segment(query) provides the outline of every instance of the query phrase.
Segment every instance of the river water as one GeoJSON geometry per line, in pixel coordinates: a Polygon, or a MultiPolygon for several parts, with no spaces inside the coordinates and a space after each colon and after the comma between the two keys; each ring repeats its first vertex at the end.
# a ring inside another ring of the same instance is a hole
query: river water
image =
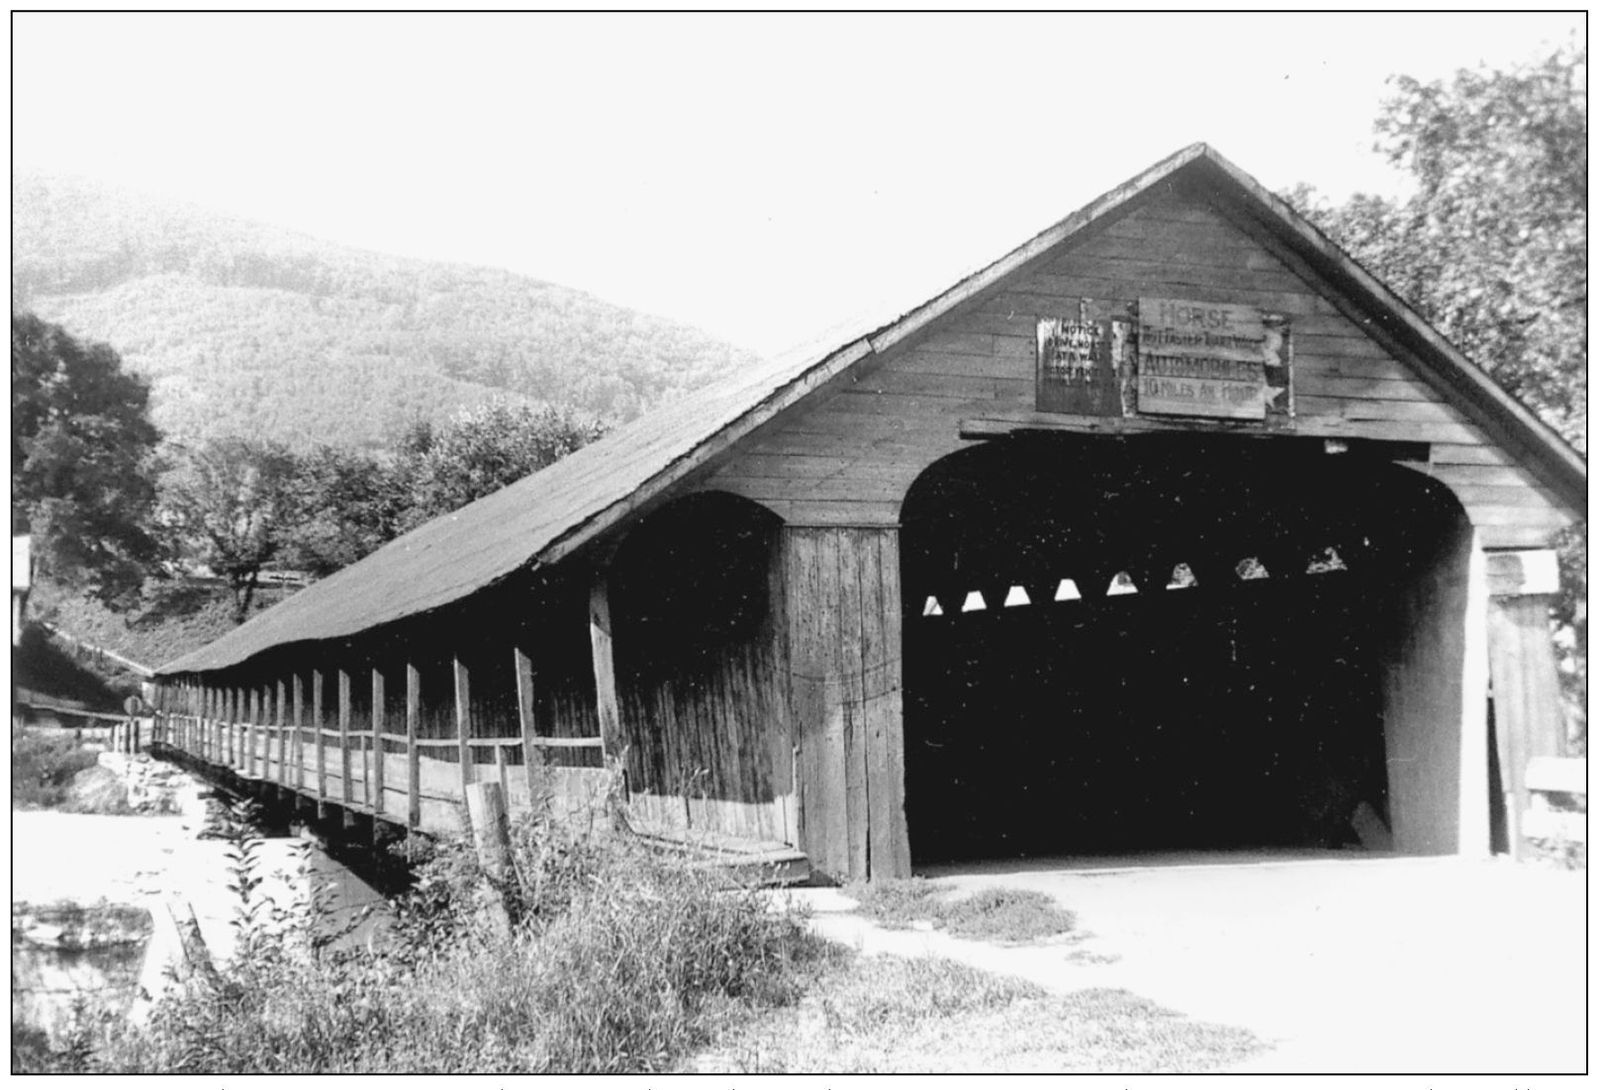
{"type": "MultiPolygon", "coordinates": [[[[226,841],[199,835],[207,828],[207,786],[186,774],[175,781],[179,813],[159,816],[80,814],[38,810],[12,812],[12,1018],[44,1030],[58,1043],[76,1000],[91,1000],[116,1012],[139,1017],[149,1006],[141,996],[165,985],[164,970],[180,956],[175,916],[193,912],[214,963],[225,964],[234,951],[238,897],[228,888],[233,876],[226,841]]],[[[310,842],[295,836],[261,837],[254,850],[258,875],[265,879],[254,894],[290,911],[306,903],[316,889],[324,926],[339,928],[359,916],[371,917],[344,941],[371,942],[384,928],[384,900],[377,892],[310,842]]]]}

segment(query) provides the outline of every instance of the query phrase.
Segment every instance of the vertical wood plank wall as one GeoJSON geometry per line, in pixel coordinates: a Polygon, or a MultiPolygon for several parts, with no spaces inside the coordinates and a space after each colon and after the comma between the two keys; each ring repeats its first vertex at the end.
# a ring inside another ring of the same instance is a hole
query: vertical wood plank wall
{"type": "Polygon", "coordinates": [[[786,595],[791,666],[791,717],[799,751],[802,847],[817,868],[841,878],[854,879],[908,875],[910,867],[907,830],[903,809],[901,594],[899,586],[897,533],[889,528],[796,528],[786,530],[786,595]]]}
{"type": "MultiPolygon", "coordinates": [[[[711,645],[695,617],[667,616],[642,585],[690,577],[684,567],[670,572],[671,560],[658,550],[667,536],[641,530],[648,543],[634,550],[622,549],[616,560],[628,568],[616,576],[610,615],[616,629],[615,680],[633,818],[654,827],[714,832],[755,840],[797,844],[797,821],[785,692],[783,606],[775,592],[783,559],[777,528],[749,540],[741,577],[732,572],[724,587],[743,598],[744,620],[711,645]]],[[[734,528],[722,525],[709,531],[717,538],[738,539],[734,528]]]]}

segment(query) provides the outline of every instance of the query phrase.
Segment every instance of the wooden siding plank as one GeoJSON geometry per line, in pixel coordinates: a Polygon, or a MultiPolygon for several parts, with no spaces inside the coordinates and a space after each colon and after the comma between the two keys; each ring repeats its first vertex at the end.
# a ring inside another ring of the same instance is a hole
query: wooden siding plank
{"type": "Polygon", "coordinates": [[[820,818],[823,829],[824,868],[831,874],[845,876],[850,873],[848,853],[847,800],[844,706],[839,652],[836,646],[840,631],[841,590],[838,573],[839,530],[827,529],[814,534],[818,554],[818,581],[812,606],[816,616],[818,656],[817,668],[823,681],[823,722],[818,726],[820,818]]]}
{"type": "Polygon", "coordinates": [[[857,503],[832,499],[775,501],[767,505],[789,525],[800,527],[819,528],[844,526],[881,527],[897,525],[901,503],[889,501],[857,503]]]}
{"type": "Polygon", "coordinates": [[[901,586],[901,531],[877,534],[880,552],[882,636],[886,654],[882,697],[885,729],[885,778],[883,802],[892,851],[890,865],[880,868],[880,875],[888,877],[908,877],[913,873],[905,806],[904,710],[903,697],[903,598],[901,586]]]}
{"type": "Polygon", "coordinates": [[[1500,448],[1483,445],[1444,443],[1434,443],[1430,452],[1430,462],[1436,465],[1487,465],[1510,466],[1518,464],[1511,456],[1500,448]]]}
{"type": "Polygon", "coordinates": [[[862,532],[858,558],[863,642],[862,661],[865,695],[865,756],[867,776],[868,844],[867,878],[890,877],[895,867],[894,835],[890,803],[895,791],[890,781],[891,763],[889,751],[891,724],[886,689],[886,664],[899,650],[889,645],[889,623],[886,598],[888,575],[883,547],[887,538],[896,536],[889,532],[862,532]]]}
{"type": "Polygon", "coordinates": [[[622,752],[624,741],[622,733],[617,682],[615,672],[612,623],[609,604],[607,576],[605,570],[594,574],[590,589],[588,606],[590,639],[596,691],[596,703],[600,732],[604,742],[604,756],[616,757],[622,752]]]}
{"type": "Polygon", "coordinates": [[[1433,463],[1430,470],[1432,476],[1448,484],[1459,486],[1464,485],[1498,486],[1539,489],[1538,485],[1527,471],[1516,466],[1480,464],[1474,465],[1433,463]]]}
{"type": "Polygon", "coordinates": [[[791,644],[792,635],[788,601],[788,577],[790,558],[785,532],[777,531],[770,542],[769,593],[768,611],[770,636],[771,712],[765,720],[778,725],[771,732],[771,778],[778,801],[782,841],[796,847],[802,845],[797,825],[798,809],[796,760],[798,723],[794,713],[791,644]]]}
{"type": "Polygon", "coordinates": [[[1390,378],[1359,377],[1330,372],[1313,373],[1302,366],[1303,360],[1296,363],[1294,377],[1296,399],[1313,395],[1345,399],[1363,399],[1372,401],[1393,402],[1397,401],[1441,403],[1441,399],[1430,388],[1419,382],[1390,378]]]}
{"type": "Polygon", "coordinates": [[[1018,380],[1035,381],[1035,342],[1023,337],[1007,337],[977,334],[1000,344],[1000,350],[991,356],[963,355],[933,352],[921,347],[899,354],[859,384],[860,388],[875,388],[877,381],[898,381],[897,376],[921,376],[937,379],[948,377],[965,377],[979,381],[1018,380]]]}
{"type": "Polygon", "coordinates": [[[869,876],[869,813],[864,674],[864,608],[861,591],[861,551],[867,544],[863,531],[836,531],[837,553],[838,606],[836,610],[838,626],[837,659],[842,691],[843,759],[848,878],[865,881],[869,876]]]}
{"type": "Polygon", "coordinates": [[[783,547],[787,553],[786,611],[789,629],[793,732],[797,740],[800,787],[800,844],[815,866],[823,870],[826,860],[826,823],[820,736],[824,714],[824,691],[821,655],[818,554],[817,532],[787,528],[783,533],[783,547]]]}
{"type": "Polygon", "coordinates": [[[406,665],[405,686],[405,727],[407,742],[407,822],[410,829],[418,829],[421,824],[421,773],[419,741],[420,711],[420,674],[415,664],[409,660],[406,665]]]}

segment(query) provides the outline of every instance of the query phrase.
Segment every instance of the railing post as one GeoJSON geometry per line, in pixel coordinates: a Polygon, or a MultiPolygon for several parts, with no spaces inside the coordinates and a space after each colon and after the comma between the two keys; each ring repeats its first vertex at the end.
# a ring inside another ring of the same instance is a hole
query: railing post
{"type": "Polygon", "coordinates": [[[295,788],[304,791],[306,774],[305,761],[305,738],[304,729],[306,721],[304,686],[301,674],[298,672],[292,675],[291,684],[292,699],[291,720],[294,731],[293,757],[295,764],[295,788]]]}
{"type": "Polygon", "coordinates": [[[385,680],[382,672],[377,666],[371,669],[371,708],[372,736],[370,749],[372,754],[372,772],[365,777],[365,787],[369,789],[370,803],[376,816],[383,816],[385,809],[385,774],[384,770],[385,758],[384,738],[385,714],[385,680]]]}
{"type": "Polygon", "coordinates": [[[239,753],[240,745],[238,730],[241,718],[242,690],[230,686],[226,691],[227,732],[226,749],[228,766],[232,772],[239,769],[239,753]]]}
{"type": "Polygon", "coordinates": [[[515,646],[514,656],[516,691],[523,759],[528,790],[528,805],[533,809],[538,805],[539,773],[534,742],[535,725],[531,660],[519,647],[515,646]]]}
{"type": "Polygon", "coordinates": [[[454,655],[453,660],[456,724],[459,760],[462,785],[465,790],[473,781],[473,761],[470,743],[471,722],[469,673],[465,664],[454,655]]]}
{"type": "Polygon", "coordinates": [[[351,674],[346,668],[337,670],[337,708],[340,755],[341,800],[348,809],[353,800],[350,753],[351,685],[351,674]]]}
{"type": "Polygon", "coordinates": [[[326,794],[325,789],[325,740],[324,735],[325,721],[323,694],[323,671],[315,669],[312,673],[311,719],[314,733],[315,754],[316,797],[318,804],[318,817],[324,816],[326,794]]]}
{"type": "Polygon", "coordinates": [[[249,691],[249,707],[246,731],[246,759],[245,764],[247,776],[254,778],[257,776],[257,746],[261,716],[261,696],[259,688],[253,686],[249,691]]]}
{"type": "Polygon", "coordinates": [[[410,660],[406,666],[405,726],[407,739],[408,795],[408,825],[410,829],[418,829],[421,823],[421,776],[419,748],[417,744],[420,713],[420,677],[417,669],[410,660]]]}
{"type": "Polygon", "coordinates": [[[281,788],[287,788],[289,784],[286,762],[288,733],[286,727],[286,688],[282,678],[275,682],[275,723],[278,754],[278,771],[277,782],[281,788]]]}

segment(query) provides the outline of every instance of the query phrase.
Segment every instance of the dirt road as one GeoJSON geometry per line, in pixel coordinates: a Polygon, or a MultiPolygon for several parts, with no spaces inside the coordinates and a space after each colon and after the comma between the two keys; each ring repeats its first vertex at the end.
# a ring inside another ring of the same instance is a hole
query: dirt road
{"type": "Polygon", "coordinates": [[[821,931],[870,950],[936,954],[1033,980],[1057,992],[1093,987],[1121,987],[1198,1019],[1243,1026],[1274,1046],[1244,1069],[1264,1072],[1513,1073],[1582,1072],[1585,1064],[1585,874],[1499,861],[1334,857],[1289,860],[1176,860],[1175,865],[1081,869],[1062,863],[937,869],[932,875],[954,885],[957,895],[992,886],[1041,890],[1078,915],[1078,939],[1009,948],[920,932],[886,932],[851,914],[851,903],[836,890],[808,891],[821,931]]]}

